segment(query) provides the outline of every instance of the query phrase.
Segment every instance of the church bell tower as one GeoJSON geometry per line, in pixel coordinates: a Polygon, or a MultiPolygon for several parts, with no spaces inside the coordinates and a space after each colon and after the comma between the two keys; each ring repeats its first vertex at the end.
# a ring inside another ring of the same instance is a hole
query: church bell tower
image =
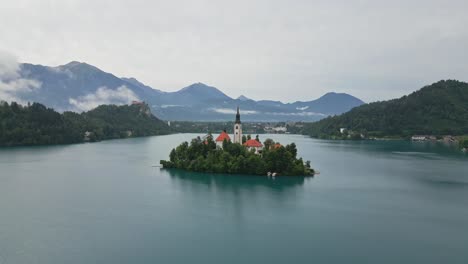
{"type": "Polygon", "coordinates": [[[236,118],[234,126],[234,132],[233,143],[237,143],[242,144],[242,127],[240,119],[240,116],[239,107],[237,107],[237,111],[236,118]]]}

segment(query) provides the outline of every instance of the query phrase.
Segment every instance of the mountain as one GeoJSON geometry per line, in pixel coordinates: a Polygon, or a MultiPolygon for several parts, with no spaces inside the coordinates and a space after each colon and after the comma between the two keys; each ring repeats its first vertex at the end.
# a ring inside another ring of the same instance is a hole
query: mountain
{"type": "Polygon", "coordinates": [[[247,101],[252,100],[247,97],[243,95],[241,95],[236,99],[242,101],[247,101]]]}
{"type": "Polygon", "coordinates": [[[143,91],[148,93],[151,95],[159,94],[163,94],[164,92],[160,90],[156,89],[154,89],[140,82],[136,79],[132,77],[128,78],[123,77],[123,78],[120,79],[134,86],[140,87],[139,88],[143,91]]]}
{"type": "Polygon", "coordinates": [[[121,78],[103,71],[96,67],[83,62],[74,61],[64,65],[53,67],[25,63],[20,65],[20,78],[37,81],[42,86],[27,93],[21,93],[20,99],[24,102],[37,102],[61,111],[75,111],[80,112],[87,111],[103,104],[127,104],[133,101],[145,101],[150,106],[153,113],[160,118],[166,120],[193,121],[222,121],[231,120],[237,105],[241,108],[242,120],[247,121],[315,121],[330,115],[339,114],[364,103],[351,95],[343,94],[329,93],[316,100],[302,102],[288,103],[266,100],[255,101],[244,96],[234,99],[214,87],[201,83],[193,84],[174,92],[166,92],[155,89],[133,78],[121,78]]]}
{"type": "Polygon", "coordinates": [[[468,134],[468,83],[452,80],[443,80],[423,88],[406,96],[392,100],[372,103],[359,106],[344,114],[337,116],[329,117],[317,122],[310,124],[304,128],[305,133],[315,137],[340,135],[340,128],[343,128],[360,133],[366,133],[370,136],[376,136],[381,137],[388,136],[407,137],[418,134],[437,135],[457,135],[468,134]]]}
{"type": "Polygon", "coordinates": [[[220,102],[228,100],[232,100],[231,98],[216,88],[206,85],[202,83],[196,83],[175,92],[168,92],[160,95],[156,102],[163,106],[186,106],[204,104],[211,102],[220,102]]]}
{"type": "MultiPolygon", "coordinates": [[[[75,109],[77,103],[73,104],[73,102],[81,102],[94,106],[93,103],[124,103],[127,97],[132,99],[141,98],[151,98],[156,96],[161,92],[142,85],[138,85],[133,83],[127,79],[122,79],[88,64],[74,61],[67,64],[55,67],[29,64],[21,64],[21,69],[20,74],[22,78],[35,80],[41,83],[41,87],[33,91],[22,96],[23,101],[39,102],[40,103],[61,111],[70,110],[89,110],[87,109],[75,109]],[[112,91],[116,91],[120,87],[121,95],[112,93],[112,91]],[[96,94],[100,88],[101,94],[96,94]]],[[[88,107],[90,109],[95,107],[88,107]]]]}
{"type": "Polygon", "coordinates": [[[72,112],[59,113],[38,103],[26,106],[22,106],[15,103],[0,103],[0,146],[38,145],[67,144],[118,138],[133,137],[166,134],[171,132],[166,123],[158,119],[152,115],[148,106],[144,104],[124,105],[120,106],[112,105],[102,105],[90,111],[79,114],[72,112]]]}
{"type": "Polygon", "coordinates": [[[320,113],[324,113],[328,115],[332,115],[339,114],[343,113],[353,108],[365,103],[361,100],[348,94],[342,93],[337,93],[331,92],[324,95],[316,100],[307,102],[296,102],[291,105],[299,110],[306,110],[320,113]]]}

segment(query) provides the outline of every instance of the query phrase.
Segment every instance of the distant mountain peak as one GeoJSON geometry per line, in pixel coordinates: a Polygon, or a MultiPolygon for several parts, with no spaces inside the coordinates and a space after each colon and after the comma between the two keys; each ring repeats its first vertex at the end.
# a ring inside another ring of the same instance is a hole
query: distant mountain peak
{"type": "Polygon", "coordinates": [[[352,101],[359,102],[360,104],[364,104],[365,102],[358,98],[346,93],[328,92],[316,100],[325,100],[338,98],[347,99],[354,100],[352,101]]]}
{"type": "Polygon", "coordinates": [[[236,99],[242,101],[246,101],[253,100],[243,95],[241,95],[236,99]]]}
{"type": "Polygon", "coordinates": [[[215,87],[210,86],[200,82],[198,82],[190,85],[178,91],[178,92],[182,93],[189,92],[193,92],[210,93],[214,93],[228,97],[224,93],[215,87]]]}
{"type": "Polygon", "coordinates": [[[352,96],[346,93],[332,92],[327,92],[327,93],[322,96],[322,97],[329,96],[352,96]]]}
{"type": "Polygon", "coordinates": [[[82,62],[76,61],[72,61],[64,65],[61,66],[63,66],[71,67],[84,63],[82,62]]]}
{"type": "Polygon", "coordinates": [[[85,71],[96,71],[103,72],[103,71],[96,67],[92,65],[88,64],[84,62],[74,61],[72,61],[64,65],[61,65],[54,68],[57,68],[63,70],[67,70],[74,71],[72,70],[85,71]]]}
{"type": "Polygon", "coordinates": [[[181,89],[180,91],[187,91],[197,89],[213,89],[218,90],[217,88],[213,87],[210,86],[200,82],[198,82],[190,85],[181,89]]]}

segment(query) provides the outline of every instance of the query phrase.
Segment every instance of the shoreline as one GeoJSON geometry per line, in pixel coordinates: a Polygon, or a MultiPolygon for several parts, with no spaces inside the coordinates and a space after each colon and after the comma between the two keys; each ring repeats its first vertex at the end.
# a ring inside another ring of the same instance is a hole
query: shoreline
{"type": "Polygon", "coordinates": [[[204,175],[216,175],[237,176],[248,176],[259,177],[275,179],[276,177],[281,178],[301,178],[299,177],[306,178],[312,178],[321,173],[318,171],[309,175],[281,175],[279,174],[275,176],[262,175],[254,174],[247,174],[227,173],[207,172],[194,171],[178,168],[166,168],[161,165],[157,166],[152,165],[152,167],[170,171],[180,171],[185,172],[196,173],[204,175]]]}

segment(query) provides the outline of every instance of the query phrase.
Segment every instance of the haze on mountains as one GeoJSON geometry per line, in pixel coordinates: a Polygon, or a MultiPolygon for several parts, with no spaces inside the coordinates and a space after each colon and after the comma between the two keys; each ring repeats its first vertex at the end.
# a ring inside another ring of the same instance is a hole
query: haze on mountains
{"type": "Polygon", "coordinates": [[[37,102],[60,111],[87,111],[103,104],[127,104],[133,101],[144,101],[149,104],[153,113],[163,120],[210,121],[222,121],[231,120],[237,105],[241,108],[242,117],[244,121],[315,121],[330,115],[340,114],[364,103],[359,99],[347,94],[330,92],[315,100],[307,101],[297,101],[293,103],[285,103],[278,101],[263,100],[255,101],[242,96],[236,99],[230,97],[218,89],[202,83],[195,83],[176,92],[166,92],[152,88],[133,78],[120,78],[110,73],[105,72],[89,64],[74,61],[67,64],[54,67],[24,63],[19,65],[17,72],[17,78],[36,83],[36,88],[14,95],[19,102],[37,102]]]}

